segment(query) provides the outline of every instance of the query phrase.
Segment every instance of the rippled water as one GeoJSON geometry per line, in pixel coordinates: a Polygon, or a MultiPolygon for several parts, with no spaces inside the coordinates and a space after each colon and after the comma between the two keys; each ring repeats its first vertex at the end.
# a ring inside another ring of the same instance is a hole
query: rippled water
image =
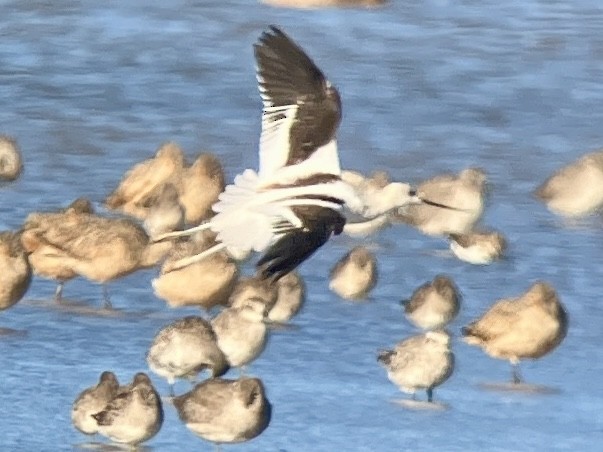
{"type": "MultiPolygon", "coordinates": [[[[17,228],[29,211],[61,207],[82,194],[99,203],[131,165],[151,155],[163,140],[179,141],[191,158],[203,148],[220,154],[230,178],[245,167],[256,167],[260,103],[253,69],[252,44],[268,24],[278,24],[303,45],[341,91],[345,114],[339,136],[342,166],[358,170],[388,169],[394,178],[414,182],[443,171],[478,165],[487,169],[493,186],[484,223],[505,232],[511,244],[509,260],[487,267],[475,267],[437,254],[446,244],[403,227],[387,230],[370,241],[379,258],[380,281],[367,304],[344,303],[326,289],[328,269],[356,241],[343,238],[332,241],[300,269],[309,286],[308,304],[296,322],[300,329],[274,334],[266,352],[249,370],[263,379],[274,407],[272,425],[258,438],[238,450],[502,450],[598,450],[603,443],[602,328],[601,280],[603,233],[598,217],[569,227],[553,217],[529,194],[552,170],[603,144],[603,7],[598,0],[400,1],[382,10],[299,11],[272,9],[250,0],[149,2],[23,1],[0,1],[0,131],[18,138],[27,167],[20,181],[0,188],[0,229],[17,228]],[[558,394],[534,395],[483,391],[478,384],[509,379],[509,364],[490,359],[480,351],[455,342],[457,368],[452,378],[434,393],[436,398],[450,406],[445,412],[411,412],[389,402],[401,396],[376,362],[376,351],[414,333],[403,317],[397,302],[440,271],[452,276],[464,293],[464,307],[452,330],[481,314],[494,300],[523,292],[536,278],[550,281],[558,290],[570,315],[570,333],[559,349],[538,362],[523,364],[525,380],[560,390],[558,394]]],[[[26,332],[0,338],[0,450],[72,450],[88,440],[70,427],[70,402],[83,387],[93,384],[102,370],[113,369],[123,381],[146,367],[144,355],[154,333],[170,320],[195,310],[173,311],[152,295],[152,271],[134,274],[110,286],[113,302],[122,314],[118,317],[79,315],[47,307],[55,285],[36,278],[23,302],[0,315],[0,326],[26,332]]],[[[184,428],[167,405],[165,425],[147,447],[160,451],[194,450],[208,446],[184,428]]],[[[100,304],[100,288],[83,280],[67,284],[65,297],[93,306],[100,304]]],[[[153,376],[160,391],[166,394],[168,385],[153,376]]]]}

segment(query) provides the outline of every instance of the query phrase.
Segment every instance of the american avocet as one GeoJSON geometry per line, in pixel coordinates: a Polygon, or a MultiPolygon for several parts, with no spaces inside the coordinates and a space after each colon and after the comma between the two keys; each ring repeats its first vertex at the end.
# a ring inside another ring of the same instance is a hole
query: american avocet
{"type": "Polygon", "coordinates": [[[259,156],[260,160],[259,172],[248,169],[235,178],[234,184],[228,186],[212,209],[218,214],[207,223],[191,230],[164,236],[175,236],[209,227],[217,233],[220,244],[190,259],[179,262],[174,267],[187,265],[223,248],[235,257],[253,250],[260,252],[268,250],[259,263],[262,274],[278,278],[294,268],[325,243],[332,234],[340,234],[346,219],[339,213],[345,203],[352,208],[362,208],[352,188],[341,181],[335,134],[341,118],[340,98],[336,89],[303,51],[279,29],[273,27],[263,34],[255,46],[260,91],[264,104],[259,156]]]}
{"type": "Polygon", "coordinates": [[[433,389],[447,380],[454,371],[454,355],[450,347],[450,335],[442,330],[438,330],[411,337],[398,343],[393,350],[385,350],[378,353],[378,360],[386,369],[390,380],[404,392],[414,395],[417,390],[426,389],[428,402],[433,402],[433,389]]]}
{"type": "Polygon", "coordinates": [[[462,329],[465,342],[481,347],[487,354],[494,358],[509,360],[513,368],[513,382],[520,384],[521,380],[518,369],[519,361],[526,358],[537,359],[547,354],[557,347],[565,337],[568,329],[568,316],[554,288],[545,282],[538,282],[531,286],[527,292],[517,298],[504,299],[496,302],[483,316],[462,329]]]}
{"type": "Polygon", "coordinates": [[[444,327],[455,318],[458,313],[460,308],[461,296],[457,288],[452,279],[444,275],[437,275],[433,280],[425,283],[416,289],[408,301],[403,301],[405,314],[409,321],[420,328],[428,330],[434,330],[444,327]]]}
{"type": "MultiPolygon", "coordinates": [[[[260,36],[258,43],[254,46],[260,94],[263,100],[263,112],[259,154],[259,172],[248,169],[236,177],[233,185],[228,185],[213,208],[217,214],[206,223],[189,230],[164,235],[160,239],[184,235],[203,229],[210,228],[217,233],[218,245],[197,255],[174,263],[173,270],[188,265],[224,248],[234,257],[245,255],[251,251],[266,252],[257,264],[261,276],[277,280],[303,262],[332,236],[341,233],[346,220],[341,212],[344,207],[363,214],[364,206],[352,187],[342,180],[336,141],[336,132],[341,119],[341,104],[339,93],[302,49],[278,28],[272,27],[260,36]]],[[[405,193],[398,205],[421,200],[412,193],[405,193]]]]}
{"type": "Polygon", "coordinates": [[[344,299],[362,299],[373,289],[377,281],[377,264],[376,259],[373,253],[363,246],[357,246],[341,258],[331,270],[329,288],[344,299]]]}
{"type": "Polygon", "coordinates": [[[164,416],[161,399],[148,376],[144,373],[137,373],[134,378],[132,384],[120,389],[115,397],[100,411],[92,415],[98,425],[98,433],[118,443],[123,443],[131,445],[137,445],[151,438],[160,430],[164,416]]]}
{"type": "Polygon", "coordinates": [[[486,174],[481,168],[467,168],[457,175],[451,174],[443,174],[418,184],[417,191],[419,196],[455,208],[449,209],[435,208],[427,203],[409,205],[398,209],[395,219],[413,226],[425,234],[430,235],[445,235],[453,233],[463,233],[470,232],[481,217],[484,211],[486,192],[486,174]]]}
{"type": "Polygon", "coordinates": [[[74,427],[81,432],[88,435],[92,435],[98,433],[98,425],[96,421],[92,416],[104,409],[107,404],[117,395],[119,387],[119,383],[114,373],[109,371],[106,371],[101,374],[98,384],[86,389],[79,394],[72,405],[71,417],[74,427]]]}
{"type": "Polygon", "coordinates": [[[555,214],[567,217],[578,217],[585,216],[603,208],[603,149],[585,155],[560,169],[548,178],[535,192],[536,197],[545,203],[548,209],[555,214]]]}
{"type": "Polygon", "coordinates": [[[5,135],[0,135],[0,181],[13,181],[17,179],[21,173],[23,168],[23,164],[20,150],[16,140],[5,135]]]}
{"type": "Polygon", "coordinates": [[[255,378],[242,377],[237,380],[233,380],[218,378],[207,380],[200,383],[191,391],[173,399],[180,420],[194,433],[204,439],[217,444],[224,443],[238,443],[250,440],[261,434],[269,426],[272,411],[262,380],[255,378]]]}
{"type": "Polygon", "coordinates": [[[171,395],[174,395],[173,386],[177,378],[187,378],[194,381],[198,373],[206,369],[210,370],[212,378],[223,375],[229,368],[227,360],[217,343],[217,338],[209,322],[198,316],[188,316],[171,323],[160,330],[155,337],[147,353],[146,359],[150,369],[156,374],[167,379],[170,386],[171,395]]]}
{"type": "Polygon", "coordinates": [[[507,247],[507,242],[504,236],[500,233],[495,231],[487,232],[478,232],[476,231],[464,234],[449,234],[450,248],[455,256],[460,259],[467,262],[478,265],[487,265],[502,257],[507,247]]]}

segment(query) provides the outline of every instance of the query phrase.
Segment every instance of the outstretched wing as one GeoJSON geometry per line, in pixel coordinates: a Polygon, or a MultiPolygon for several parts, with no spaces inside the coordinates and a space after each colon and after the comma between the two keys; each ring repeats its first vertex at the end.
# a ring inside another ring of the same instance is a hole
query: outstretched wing
{"type": "Polygon", "coordinates": [[[313,254],[316,250],[326,243],[333,233],[337,235],[341,233],[345,224],[345,219],[340,213],[333,209],[317,206],[292,207],[295,214],[303,223],[303,227],[288,231],[270,247],[257,263],[257,267],[260,277],[276,281],[294,269],[313,254]]]}
{"type": "Polygon", "coordinates": [[[272,183],[285,183],[319,173],[340,175],[340,170],[335,137],[341,118],[341,103],[337,89],[328,81],[320,70],[300,47],[278,28],[273,26],[260,36],[258,43],[253,46],[257,65],[257,77],[263,104],[262,129],[259,156],[260,160],[259,173],[261,179],[268,180],[272,183]],[[279,171],[287,167],[300,165],[295,171],[279,171]],[[308,164],[307,159],[313,159],[313,164],[308,164]]]}

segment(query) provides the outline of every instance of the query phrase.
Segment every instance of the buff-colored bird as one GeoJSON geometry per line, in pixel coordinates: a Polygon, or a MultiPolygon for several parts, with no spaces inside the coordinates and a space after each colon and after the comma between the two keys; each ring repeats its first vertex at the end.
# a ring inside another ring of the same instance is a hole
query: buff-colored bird
{"type": "Polygon", "coordinates": [[[535,193],[536,197],[546,204],[547,208],[555,214],[567,217],[582,217],[600,210],[603,205],[603,149],[585,155],[558,170],[539,186],[535,193]]]}
{"type": "Polygon", "coordinates": [[[433,280],[425,283],[416,289],[409,300],[404,302],[404,311],[406,316],[412,323],[420,328],[428,330],[440,329],[444,327],[455,318],[458,313],[460,308],[461,296],[458,289],[452,279],[444,275],[437,275],[433,280]]]}
{"type": "Polygon", "coordinates": [[[331,270],[329,288],[341,297],[347,299],[354,300],[364,298],[376,284],[377,280],[377,266],[376,259],[373,253],[363,246],[357,246],[340,259],[331,270]]]}
{"type": "Polygon", "coordinates": [[[191,265],[171,271],[165,271],[172,263],[201,252],[211,247],[215,242],[215,234],[205,230],[195,238],[175,243],[173,247],[162,266],[160,274],[151,283],[156,296],[166,301],[170,307],[195,306],[208,310],[219,305],[226,305],[236,283],[239,273],[236,263],[224,252],[217,253],[191,265]]]}
{"type": "Polygon", "coordinates": [[[172,142],[166,142],[158,149],[154,157],[137,164],[127,172],[118,186],[105,200],[106,207],[113,210],[117,210],[143,220],[147,217],[149,208],[148,198],[159,191],[164,184],[180,178],[185,166],[185,160],[184,153],[178,145],[172,142]]]}
{"type": "Polygon", "coordinates": [[[519,297],[500,300],[495,303],[483,316],[462,329],[465,342],[481,347],[489,356],[500,359],[509,360],[513,368],[513,383],[521,383],[518,366],[521,359],[536,359],[548,354],[558,346],[566,336],[568,325],[568,316],[554,288],[549,284],[542,282],[537,282],[525,293],[519,297]]]}
{"type": "Polygon", "coordinates": [[[69,269],[76,274],[103,285],[105,307],[112,307],[106,289],[106,283],[140,269],[153,266],[168,253],[171,246],[165,243],[151,243],[149,237],[141,226],[128,219],[107,218],[91,214],[71,212],[63,213],[35,213],[28,216],[23,227],[24,231],[21,238],[24,248],[30,253],[40,253],[55,258],[58,265],[69,269]]]}
{"type": "Polygon", "coordinates": [[[20,149],[15,139],[5,135],[0,135],[0,181],[14,181],[19,177],[23,169],[23,163],[20,149]]]}
{"type": "Polygon", "coordinates": [[[218,201],[218,197],[225,187],[225,178],[221,162],[216,156],[210,153],[203,153],[196,159],[190,167],[185,168],[181,179],[177,185],[179,194],[179,200],[185,211],[185,220],[187,224],[198,224],[207,219],[213,215],[212,206],[218,201]]]}
{"type": "Polygon", "coordinates": [[[21,236],[20,232],[5,231],[0,233],[0,310],[8,309],[21,300],[27,291],[30,285],[32,277],[32,271],[28,261],[26,252],[21,243],[21,236]]]}
{"type": "MultiPolygon", "coordinates": [[[[78,275],[71,266],[65,264],[60,255],[46,252],[49,251],[43,247],[34,246],[30,248],[28,258],[33,270],[34,274],[57,282],[57,287],[55,291],[54,300],[61,303],[64,284],[78,275]]],[[[59,210],[67,216],[79,214],[92,214],[94,211],[92,204],[87,198],[79,198],[74,201],[66,208],[59,210]]]]}

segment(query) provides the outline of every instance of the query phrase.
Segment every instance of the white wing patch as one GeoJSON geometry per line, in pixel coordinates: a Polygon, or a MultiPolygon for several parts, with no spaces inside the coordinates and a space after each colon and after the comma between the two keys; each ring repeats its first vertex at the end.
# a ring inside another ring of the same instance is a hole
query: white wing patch
{"type": "Polygon", "coordinates": [[[309,156],[306,160],[294,165],[285,166],[276,169],[273,173],[261,178],[260,187],[270,186],[272,184],[282,184],[284,185],[295,184],[296,181],[305,179],[317,174],[330,174],[338,176],[341,172],[338,153],[336,139],[330,140],[330,142],[319,148],[309,156]]]}
{"type": "Polygon", "coordinates": [[[211,229],[218,234],[217,239],[224,244],[232,255],[237,255],[251,251],[264,251],[279,235],[304,226],[301,221],[289,207],[283,204],[277,192],[257,192],[259,177],[253,170],[248,169],[241,174],[235,177],[234,184],[228,185],[212,209],[218,214],[211,219],[211,229]]]}
{"type": "Polygon", "coordinates": [[[259,174],[262,179],[269,177],[279,169],[284,167],[289,157],[290,149],[290,130],[298,109],[297,105],[291,105],[275,107],[265,105],[262,118],[262,130],[260,138],[259,151],[259,174]]]}

